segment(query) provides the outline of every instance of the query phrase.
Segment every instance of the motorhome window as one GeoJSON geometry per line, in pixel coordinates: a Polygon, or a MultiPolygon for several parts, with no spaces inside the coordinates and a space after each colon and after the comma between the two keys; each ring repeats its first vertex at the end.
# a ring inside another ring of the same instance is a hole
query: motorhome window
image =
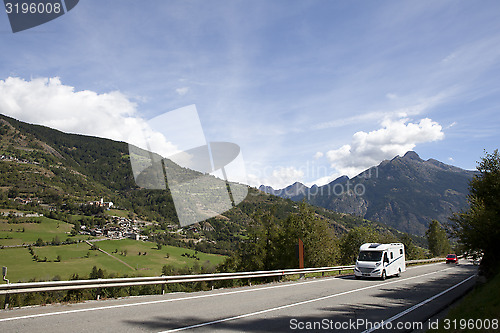
{"type": "Polygon", "coordinates": [[[380,261],[382,256],[382,252],[378,251],[361,251],[359,254],[358,260],[361,261],[380,261]]]}
{"type": "Polygon", "coordinates": [[[400,250],[400,254],[403,254],[403,250],[401,248],[400,250]]]}
{"type": "Polygon", "coordinates": [[[390,256],[390,258],[393,259],[393,253],[391,251],[390,256]]]}

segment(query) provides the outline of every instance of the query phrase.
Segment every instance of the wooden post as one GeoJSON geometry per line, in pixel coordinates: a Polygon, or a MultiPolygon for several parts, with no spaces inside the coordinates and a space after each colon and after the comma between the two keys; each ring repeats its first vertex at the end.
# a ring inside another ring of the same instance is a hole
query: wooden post
{"type": "Polygon", "coordinates": [[[302,240],[300,238],[298,241],[299,246],[298,250],[299,254],[299,268],[302,269],[304,268],[304,245],[302,240]]]}
{"type": "MultiPolygon", "coordinates": [[[[302,269],[304,268],[304,246],[303,241],[299,238],[298,242],[298,246],[299,264],[299,268],[302,269]]],[[[300,275],[300,279],[304,278],[305,276],[305,274],[303,273],[301,274],[300,275]]]]}

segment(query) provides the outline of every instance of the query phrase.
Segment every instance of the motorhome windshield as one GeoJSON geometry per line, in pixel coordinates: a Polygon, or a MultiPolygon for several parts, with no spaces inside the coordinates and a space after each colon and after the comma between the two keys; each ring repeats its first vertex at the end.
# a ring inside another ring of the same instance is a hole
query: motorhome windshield
{"type": "Polygon", "coordinates": [[[376,262],[381,260],[382,256],[382,252],[378,251],[361,251],[359,254],[358,260],[361,261],[374,261],[376,262]]]}

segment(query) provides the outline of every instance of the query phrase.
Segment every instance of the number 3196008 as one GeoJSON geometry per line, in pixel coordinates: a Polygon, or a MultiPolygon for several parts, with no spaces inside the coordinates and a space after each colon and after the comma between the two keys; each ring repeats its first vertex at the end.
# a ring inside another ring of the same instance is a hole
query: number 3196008
{"type": "Polygon", "coordinates": [[[51,13],[59,14],[62,10],[60,2],[52,3],[49,2],[45,3],[29,3],[23,2],[25,3],[7,3],[5,4],[7,15],[12,13],[17,14],[53,14],[51,13]]]}

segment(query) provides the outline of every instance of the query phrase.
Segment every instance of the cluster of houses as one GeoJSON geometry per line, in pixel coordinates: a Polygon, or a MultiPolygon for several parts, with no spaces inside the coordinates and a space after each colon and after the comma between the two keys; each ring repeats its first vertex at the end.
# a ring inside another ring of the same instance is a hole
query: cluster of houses
{"type": "Polygon", "coordinates": [[[38,204],[42,203],[42,201],[37,198],[25,198],[17,197],[13,200],[20,203],[21,204],[26,205],[31,203],[38,204]]]}
{"type": "Polygon", "coordinates": [[[85,235],[89,235],[99,237],[106,237],[110,239],[121,239],[128,238],[136,240],[148,240],[148,236],[142,235],[140,234],[141,230],[140,227],[145,225],[147,222],[140,221],[136,220],[132,220],[124,217],[113,216],[113,222],[107,224],[102,228],[88,228],[85,226],[81,226],[80,234],[85,235]]]}
{"type": "Polygon", "coordinates": [[[11,212],[2,212],[1,215],[5,217],[24,217],[28,218],[41,217],[43,216],[43,214],[35,213],[15,212],[13,211],[11,212]]]}
{"type": "Polygon", "coordinates": [[[87,204],[96,206],[101,207],[103,207],[109,209],[113,207],[113,202],[104,202],[104,200],[102,197],[100,200],[96,201],[92,201],[87,203],[87,204]]]}
{"type": "Polygon", "coordinates": [[[2,155],[0,155],[0,160],[7,161],[11,161],[19,163],[31,164],[35,164],[37,165],[40,163],[31,161],[24,159],[20,159],[14,156],[2,155]]]}

